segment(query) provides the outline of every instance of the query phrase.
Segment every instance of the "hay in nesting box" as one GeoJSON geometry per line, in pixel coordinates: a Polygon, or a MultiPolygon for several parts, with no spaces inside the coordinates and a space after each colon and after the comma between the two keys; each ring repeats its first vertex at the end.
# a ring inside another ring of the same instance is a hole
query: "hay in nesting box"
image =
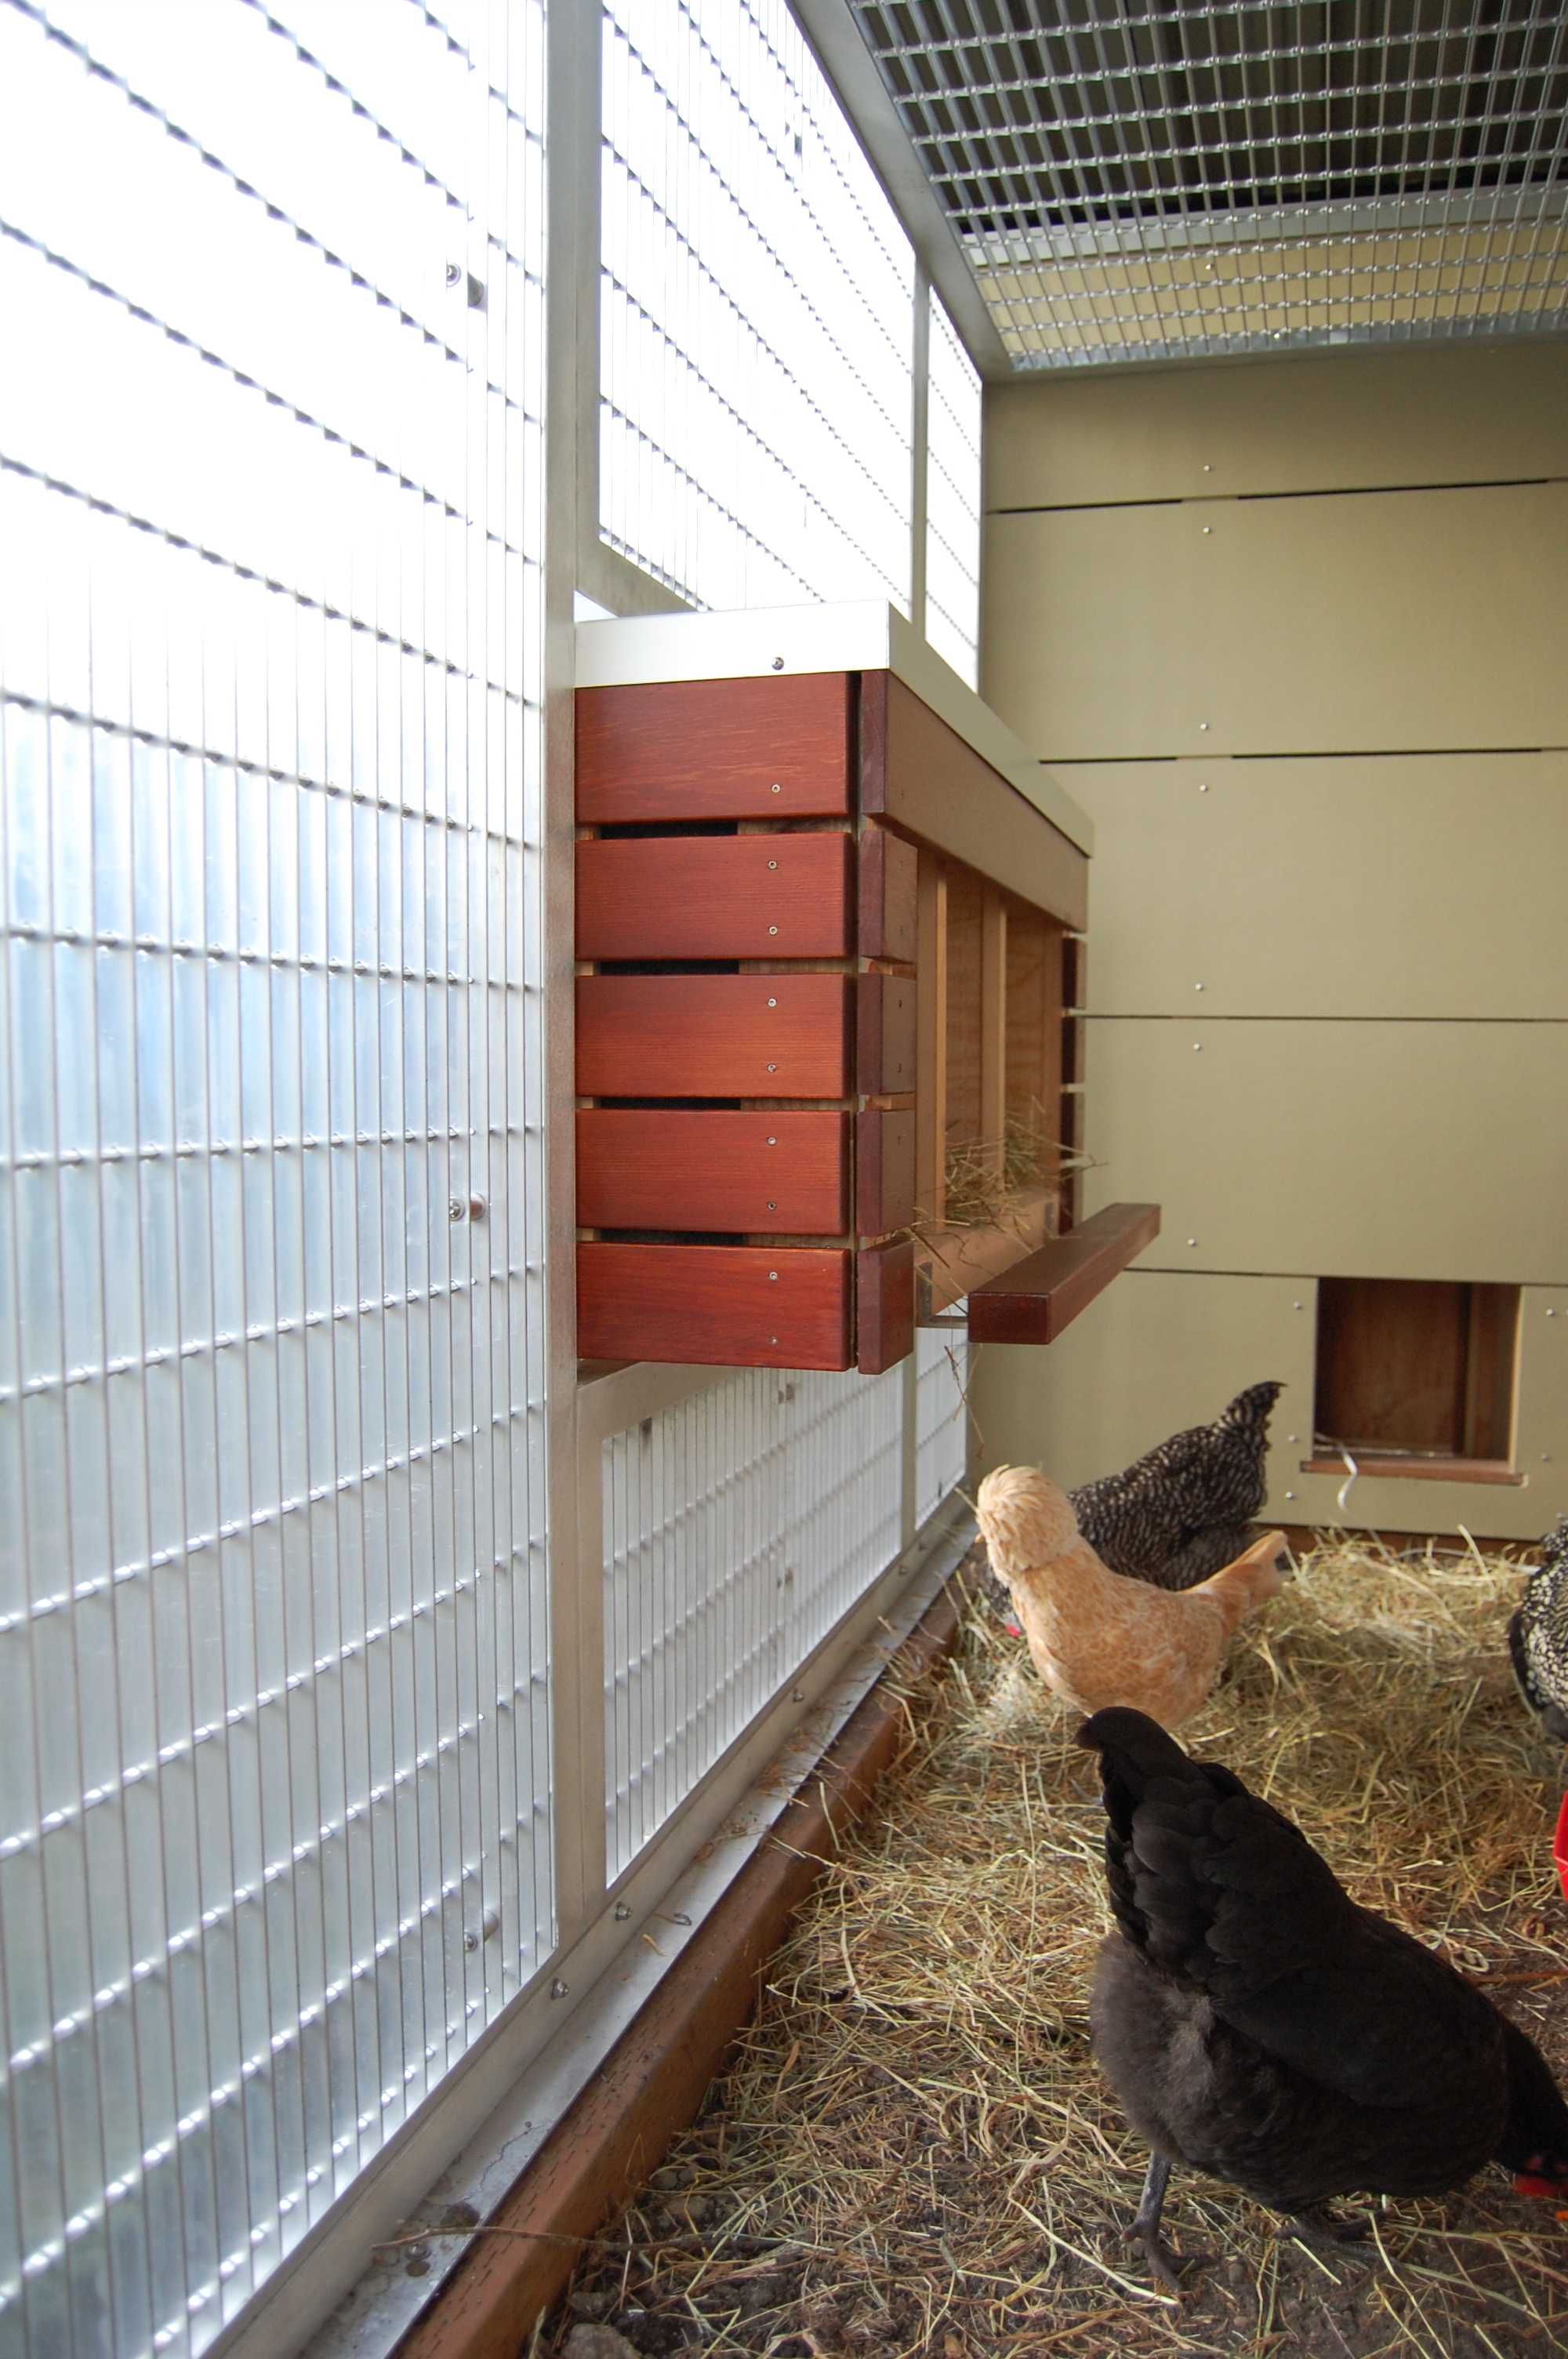
{"type": "MultiPolygon", "coordinates": [[[[911,1694],[909,1744],[873,1814],[845,1843],[772,1973],[764,2005],[704,2110],[636,2205],[589,2256],[536,2345],[554,2353],[576,2321],[602,2318],[647,2353],[932,2354],[932,2359],[1057,2351],[1076,2359],[1130,2350],[1326,2354],[1511,2354],[1568,2349],[1568,2230],[1492,2169],[1452,2199],[1374,2205],[1375,2250],[1325,2259],[1274,2235],[1275,2219],[1236,2191],[1178,2170],[1165,2217],[1194,2290],[1179,2310],[1160,2299],[1123,2242],[1147,2160],[1089,2055],[1086,2006],[1092,1952],[1107,1927],[1096,1763],[1070,1741],[1078,1716],[1043,1690],[1016,1638],[976,1590],[957,1655],[911,1694]]],[[[1346,1542],[1315,1549],[1282,1596],[1238,1636],[1228,1680],[1182,1736],[1190,1748],[1224,1760],[1298,1821],[1358,1899],[1389,1914],[1487,1984],[1563,2068],[1568,2060],[1567,1925],[1549,1853],[1562,1761],[1536,1734],[1514,1692],[1502,1641],[1520,1569],[1475,1553],[1406,1558],[1346,1542]]]]}
{"type": "Polygon", "coordinates": [[[1056,1138],[1041,1102],[1033,1099],[1023,1110],[1006,1116],[1000,1137],[985,1140],[947,1140],[944,1160],[944,1209],[941,1222],[934,1224],[926,1213],[917,1213],[914,1232],[927,1240],[935,1230],[991,1225],[1016,1229],[1036,1204],[1042,1190],[1059,1201],[1067,1179],[1095,1167],[1094,1158],[1067,1147],[1056,1138]]]}

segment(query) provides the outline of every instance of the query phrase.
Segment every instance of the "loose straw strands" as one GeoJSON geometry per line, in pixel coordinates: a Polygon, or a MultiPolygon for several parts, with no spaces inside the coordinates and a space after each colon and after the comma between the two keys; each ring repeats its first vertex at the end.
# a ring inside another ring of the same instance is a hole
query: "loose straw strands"
{"type": "MultiPolygon", "coordinates": [[[[1094,1949],[1107,1928],[1095,1763],[1070,1742],[1076,1716],[1048,1696],[977,1583],[957,1656],[911,1693],[915,1737],[872,1816],[843,1842],[788,1946],[774,1960],[763,2006],[704,2113],[634,2208],[588,2260],[540,2347],[550,2352],[584,2316],[615,2324],[643,2351],[948,2359],[1169,2350],[1363,2359],[1395,2351],[1464,2359],[1568,2350],[1568,2234],[1547,2206],[1515,2198],[1497,2170],[1446,2201],[1374,2206],[1375,2243],[1363,2253],[1314,2255],[1274,2234],[1274,2220],[1238,2193],[1178,2171],[1166,2216],[1194,2291],[1178,2310],[1159,2297],[1124,2241],[1145,2162],[1088,2052],[1086,1995],[1094,1949]]],[[[1563,1762],[1537,1734],[1511,1687],[1502,1635],[1521,1576],[1509,1560],[1340,1543],[1314,1549],[1283,1594],[1238,1636],[1228,1679],[1182,1739],[1233,1767],[1301,1824],[1357,1899],[1390,1914],[1481,1980],[1568,2066],[1568,1922],[1549,1855],[1563,1762]]]]}

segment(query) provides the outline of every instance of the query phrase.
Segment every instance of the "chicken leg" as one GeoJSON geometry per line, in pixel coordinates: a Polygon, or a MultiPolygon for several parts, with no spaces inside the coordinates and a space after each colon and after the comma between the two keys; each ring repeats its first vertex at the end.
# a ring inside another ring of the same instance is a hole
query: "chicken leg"
{"type": "Polygon", "coordinates": [[[1160,2234],[1160,2224],[1172,2164],[1160,2154],[1152,2152],[1137,2214],[1128,2233],[1128,2241],[1141,2246],[1155,2283],[1179,2300],[1182,2291],[1173,2256],[1160,2234]]]}

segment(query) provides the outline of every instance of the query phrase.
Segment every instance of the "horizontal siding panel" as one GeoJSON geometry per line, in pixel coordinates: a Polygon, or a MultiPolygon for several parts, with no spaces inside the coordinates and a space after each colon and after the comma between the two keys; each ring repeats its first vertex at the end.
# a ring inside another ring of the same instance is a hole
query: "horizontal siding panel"
{"type": "Polygon", "coordinates": [[[1568,667],[1562,662],[1562,614],[1568,601],[1568,484],[1216,502],[994,516],[989,538],[987,698],[1045,760],[1558,746],[1568,744],[1568,667]]]}
{"type": "Polygon", "coordinates": [[[1267,1497],[1259,1514],[1271,1522],[1421,1532],[1469,1530],[1497,1538],[1534,1538],[1568,1509],[1568,1457],[1560,1445],[1568,1419],[1568,1290],[1527,1288],[1522,1301],[1517,1464],[1528,1479],[1520,1487],[1362,1477],[1339,1509],[1344,1476],[1303,1475],[1313,1410],[1315,1286],[1312,1279],[1138,1269],[1125,1274],[1049,1350],[990,1344],[979,1357],[973,1388],[976,1420],[987,1438],[984,1463],[1039,1462],[1066,1488],[1120,1469],[1177,1430],[1211,1419],[1243,1386],[1272,1377],[1285,1386],[1271,1421],[1267,1497]]]}
{"type": "Polygon", "coordinates": [[[1272,359],[1263,365],[1192,364],[1152,374],[1099,371],[991,388],[987,404],[987,505],[992,510],[1220,495],[1283,494],[1519,480],[1568,474],[1568,344],[1544,341],[1510,349],[1350,353],[1272,359]]]}
{"type": "Polygon", "coordinates": [[[1568,839],[1568,755],[1560,753],[1091,765],[1066,774],[1065,784],[1095,816],[1094,940],[1088,964],[1088,1005],[1096,1014],[1568,1017],[1568,929],[1562,921],[1562,847],[1568,839]]]}
{"type": "Polygon", "coordinates": [[[1156,1266],[1199,1269],[1552,1284],[1568,1282],[1568,1027],[1553,1023],[1118,1019],[1088,1020],[1088,1146],[1098,1166],[1086,1178],[1087,1212],[1120,1198],[1160,1201],[1164,1226],[1148,1258],[1156,1266]]]}

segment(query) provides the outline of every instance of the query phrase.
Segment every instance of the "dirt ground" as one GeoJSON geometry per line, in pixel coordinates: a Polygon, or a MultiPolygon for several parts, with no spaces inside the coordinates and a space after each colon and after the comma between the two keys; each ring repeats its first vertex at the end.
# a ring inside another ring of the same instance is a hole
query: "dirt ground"
{"type": "MultiPolygon", "coordinates": [[[[1568,2218],[1515,2194],[1496,2168],[1442,2201],[1368,2202],[1365,2246],[1310,2253],[1248,2198],[1189,2173],[1174,2173],[1165,2223],[1184,2267],[1181,2307],[1161,2300],[1125,2240],[1146,2159],[1092,2061],[1086,2013],[1087,1967],[1106,1928],[1096,1766],[1069,1742],[1075,1718],[1042,1690],[994,1605],[977,1586],[958,1654],[910,1696],[910,1737],[876,1813],[848,1841],[773,1972],[762,2007],[703,2110],[634,2207],[586,2255],[568,2294],[535,2339],[534,2359],[551,2359],[585,2321],[610,2327],[649,2359],[681,2351],[773,2359],[980,2359],[1058,2351],[1069,2359],[1157,2350],[1365,2359],[1393,2352],[1500,2359],[1568,2349],[1568,2218]]],[[[1238,1638],[1229,1677],[1183,1741],[1231,1765],[1301,1823],[1355,1895],[1435,1940],[1529,2028],[1568,2083],[1568,1919],[1549,1855],[1563,1764],[1521,1711],[1501,1648],[1519,1569],[1502,1560],[1408,1560],[1343,1547],[1315,1551],[1282,1599],[1238,1638]]]]}

